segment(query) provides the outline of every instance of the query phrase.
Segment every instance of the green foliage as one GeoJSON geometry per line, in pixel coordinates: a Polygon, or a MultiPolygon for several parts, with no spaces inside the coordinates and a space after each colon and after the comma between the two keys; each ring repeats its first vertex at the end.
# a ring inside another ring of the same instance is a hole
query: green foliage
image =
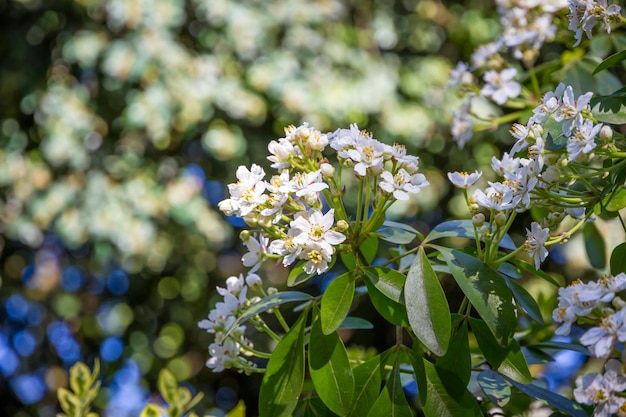
{"type": "Polygon", "coordinates": [[[606,264],[606,244],[604,238],[600,233],[594,223],[587,223],[583,229],[584,242],[587,255],[592,266],[599,269],[603,269],[606,264]]]}
{"type": "Polygon", "coordinates": [[[323,294],[321,308],[321,325],[323,333],[327,335],[333,332],[343,324],[349,312],[354,297],[355,287],[354,272],[348,272],[334,279],[328,286],[323,294]]]}
{"type": "Polygon", "coordinates": [[[70,369],[69,380],[71,391],[61,387],[57,390],[57,397],[63,413],[58,414],[59,417],[97,417],[96,413],[90,411],[92,402],[94,401],[99,392],[101,383],[98,380],[100,369],[99,361],[95,360],[93,372],[83,363],[79,362],[75,363],[70,369]]]}
{"type": "Polygon", "coordinates": [[[203,394],[199,393],[192,397],[191,393],[188,388],[179,386],[178,382],[172,373],[165,368],[160,371],[158,379],[158,390],[166,404],[166,408],[151,402],[142,410],[141,417],[147,417],[160,416],[164,415],[168,417],[181,417],[188,414],[190,417],[196,413],[186,414],[202,400],[203,394]]]}

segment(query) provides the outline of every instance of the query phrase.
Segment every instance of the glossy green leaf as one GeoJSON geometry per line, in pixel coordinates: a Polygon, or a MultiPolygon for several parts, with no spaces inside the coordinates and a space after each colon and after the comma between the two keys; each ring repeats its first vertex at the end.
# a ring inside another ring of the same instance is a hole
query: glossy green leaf
{"type": "Polygon", "coordinates": [[[369,417],[378,417],[382,416],[389,417],[413,417],[414,413],[408,403],[401,383],[398,357],[397,355],[393,368],[385,386],[367,415],[369,417]]]}
{"type": "Polygon", "coordinates": [[[598,121],[613,124],[626,124],[626,89],[623,88],[609,95],[594,97],[590,102],[591,110],[592,114],[598,121]]]}
{"type": "Polygon", "coordinates": [[[499,407],[503,407],[509,402],[511,395],[511,389],[509,384],[496,372],[489,369],[490,370],[485,370],[479,373],[477,377],[477,381],[486,397],[493,403],[499,407]]]}
{"type": "Polygon", "coordinates": [[[355,386],[352,403],[353,403],[349,416],[354,417],[366,416],[373,406],[380,394],[385,362],[389,352],[385,352],[374,357],[354,368],[353,371],[355,386]]]}
{"type": "MultiPolygon", "coordinates": [[[[409,326],[406,308],[399,300],[403,300],[403,292],[404,279],[400,283],[386,277],[378,277],[376,268],[372,270],[366,270],[364,274],[364,280],[367,287],[370,299],[375,308],[386,320],[392,324],[405,327],[409,326]]],[[[393,276],[397,278],[396,274],[403,275],[396,272],[393,276]]]]}
{"type": "Polygon", "coordinates": [[[522,384],[504,375],[503,378],[520,391],[525,394],[533,398],[547,402],[552,407],[563,412],[570,417],[588,417],[588,414],[584,411],[580,405],[550,390],[545,389],[533,383],[527,384],[522,384]]]}
{"type": "Polygon", "coordinates": [[[576,60],[566,64],[564,73],[558,73],[554,74],[559,78],[559,81],[571,86],[576,96],[591,91],[598,94],[606,95],[622,87],[620,80],[616,76],[609,72],[602,72],[595,75],[591,75],[600,62],[598,58],[586,56],[581,59],[576,60]]]}
{"type": "Polygon", "coordinates": [[[599,72],[611,67],[617,65],[626,59],[626,50],[623,50],[613,54],[606,58],[594,69],[592,74],[594,75],[599,72]]]}
{"type": "Polygon", "coordinates": [[[70,386],[73,392],[80,397],[91,386],[92,380],[92,374],[88,366],[81,362],[77,362],[70,368],[70,386]]]}
{"type": "Polygon", "coordinates": [[[553,118],[549,118],[543,125],[544,131],[547,138],[546,143],[546,148],[549,150],[556,150],[564,148],[567,144],[567,137],[563,134],[562,129],[562,122],[556,122],[553,118]]]}
{"type": "Polygon", "coordinates": [[[406,279],[405,275],[393,269],[382,267],[368,267],[362,269],[365,273],[366,283],[368,282],[377,288],[380,292],[393,301],[400,303],[404,302],[403,292],[406,279]]]}
{"type": "Polygon", "coordinates": [[[569,350],[574,351],[590,356],[590,353],[587,347],[578,344],[562,342],[550,341],[548,342],[542,342],[527,346],[529,348],[553,350],[560,351],[565,350],[569,350]]]}
{"type": "Polygon", "coordinates": [[[586,223],[583,229],[583,235],[585,243],[585,248],[591,265],[595,268],[601,269],[605,267],[606,263],[606,244],[604,239],[596,227],[595,223],[591,222],[592,223],[586,223]]]}
{"type": "Polygon", "coordinates": [[[521,349],[518,343],[515,339],[511,339],[508,345],[504,347],[495,339],[484,321],[473,318],[469,318],[470,325],[480,348],[485,358],[493,368],[515,380],[524,383],[530,382],[532,378],[525,358],[521,349]]]}
{"type": "Polygon", "coordinates": [[[341,251],[340,254],[341,261],[342,261],[347,270],[352,271],[356,269],[356,262],[355,258],[354,253],[345,251],[341,251]]]}
{"type": "Polygon", "coordinates": [[[374,325],[369,321],[359,317],[355,317],[350,316],[346,317],[338,328],[344,330],[352,330],[361,329],[359,330],[368,329],[373,329],[374,325]]]}
{"type": "Polygon", "coordinates": [[[142,411],[140,415],[140,417],[161,417],[161,415],[159,407],[154,404],[148,404],[142,411]]]}
{"type": "Polygon", "coordinates": [[[611,254],[610,261],[610,271],[612,275],[616,275],[622,272],[626,272],[626,242],[620,244],[614,248],[611,254]]]}
{"type": "Polygon", "coordinates": [[[535,300],[522,285],[519,284],[514,280],[507,277],[503,277],[507,285],[513,294],[514,297],[518,304],[528,315],[530,317],[538,323],[543,324],[543,319],[540,308],[535,300]]]}
{"type": "Polygon", "coordinates": [[[327,335],[322,332],[321,320],[318,315],[315,319],[311,328],[309,347],[309,370],[316,392],[330,410],[340,415],[344,415],[350,411],[355,384],[346,349],[340,337],[336,332],[327,335]]]}
{"type": "Polygon", "coordinates": [[[355,280],[352,272],[348,272],[334,279],[326,288],[322,297],[321,308],[321,324],[324,334],[329,334],[335,331],[344,321],[351,307],[355,291],[355,280]]]}
{"type": "Polygon", "coordinates": [[[287,279],[287,286],[292,287],[298,285],[307,281],[316,274],[307,274],[304,270],[304,266],[307,262],[303,260],[298,262],[298,263],[290,272],[287,279]]]}
{"type": "Polygon", "coordinates": [[[430,263],[430,262],[421,246],[418,253],[408,272],[404,288],[404,296],[410,327],[424,346],[438,356],[444,355],[447,350],[451,331],[451,321],[450,312],[447,300],[438,278],[430,263]]]}
{"type": "Polygon", "coordinates": [[[469,346],[467,322],[460,316],[456,316],[453,320],[453,327],[457,329],[450,341],[450,344],[447,353],[436,361],[437,368],[447,371],[456,375],[462,386],[466,386],[469,382],[471,374],[471,355],[469,346]]]}
{"type": "Polygon", "coordinates": [[[410,226],[400,223],[385,221],[380,229],[375,233],[382,239],[389,242],[397,244],[409,244],[415,239],[419,232],[410,226]]]}
{"type": "Polygon", "coordinates": [[[172,373],[168,369],[164,368],[159,372],[158,385],[159,391],[163,398],[169,403],[173,403],[177,402],[178,396],[178,384],[172,373]]]}
{"type": "Polygon", "coordinates": [[[57,391],[57,397],[61,408],[67,415],[71,417],[76,415],[80,407],[80,401],[78,397],[65,388],[61,387],[57,391]]]}
{"type": "MultiPolygon", "coordinates": [[[[462,237],[474,240],[475,238],[474,228],[472,220],[453,220],[449,221],[443,222],[434,227],[432,231],[428,234],[424,240],[424,243],[431,242],[446,237],[462,237]]],[[[505,236],[500,243],[500,247],[511,250],[515,250],[517,248],[509,235],[505,235],[505,236]]]]}
{"type": "Polygon", "coordinates": [[[270,295],[264,298],[260,301],[252,305],[244,310],[230,328],[224,335],[227,336],[238,327],[251,318],[268,310],[289,302],[309,301],[314,298],[310,295],[302,292],[292,291],[286,291],[270,295]]]}
{"type": "Polygon", "coordinates": [[[364,240],[359,247],[359,250],[365,259],[369,265],[375,258],[378,250],[379,240],[377,236],[371,236],[364,240]]]}
{"type": "Polygon", "coordinates": [[[303,313],[290,330],[277,345],[267,365],[260,389],[259,398],[259,417],[290,417],[297,404],[298,398],[302,390],[304,379],[305,365],[304,342],[304,335],[307,313],[303,313]]]}
{"type": "Polygon", "coordinates": [[[452,376],[449,374],[444,373],[442,377],[435,366],[426,360],[424,363],[428,388],[426,402],[423,407],[423,412],[426,417],[483,417],[480,409],[473,395],[452,376]],[[460,387],[461,394],[451,395],[448,391],[448,387],[460,387]]]}
{"type": "Polygon", "coordinates": [[[495,270],[476,258],[462,252],[436,246],[436,249],[443,255],[446,262],[450,268],[451,272],[457,283],[472,305],[483,319],[499,343],[506,346],[517,325],[517,319],[512,301],[512,294],[503,279],[495,270]]]}
{"type": "Polygon", "coordinates": [[[511,261],[516,265],[522,269],[548,282],[556,287],[562,286],[552,277],[543,271],[536,269],[533,265],[521,260],[515,260],[511,261]]]}
{"type": "Polygon", "coordinates": [[[603,201],[604,206],[605,210],[612,212],[618,211],[625,207],[626,207],[626,189],[622,189],[614,193],[609,194],[603,201]]]}

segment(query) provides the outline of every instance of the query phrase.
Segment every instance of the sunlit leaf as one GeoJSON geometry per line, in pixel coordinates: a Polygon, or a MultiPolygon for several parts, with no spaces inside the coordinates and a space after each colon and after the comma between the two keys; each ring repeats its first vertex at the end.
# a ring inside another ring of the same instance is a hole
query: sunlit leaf
{"type": "Polygon", "coordinates": [[[344,321],[351,307],[355,291],[355,281],[353,272],[348,272],[334,279],[326,288],[322,297],[321,308],[321,322],[323,334],[329,334],[335,331],[344,321]]]}
{"type": "Polygon", "coordinates": [[[450,312],[447,300],[436,274],[432,267],[422,247],[418,253],[407,275],[404,290],[404,295],[408,318],[411,328],[421,342],[436,355],[441,356],[446,352],[450,338],[451,326],[450,312]]]}
{"type": "Polygon", "coordinates": [[[399,300],[403,300],[402,292],[405,279],[403,275],[399,273],[391,274],[394,278],[377,276],[379,270],[373,269],[365,271],[364,278],[370,299],[376,310],[388,321],[392,324],[400,326],[409,326],[406,308],[399,300]],[[404,278],[399,281],[399,274],[404,278]]]}
{"type": "Polygon", "coordinates": [[[623,50],[613,54],[606,58],[594,69],[592,74],[594,75],[599,72],[611,67],[617,65],[626,59],[626,50],[623,50]]]}
{"type": "MultiPolygon", "coordinates": [[[[475,238],[474,226],[472,220],[452,220],[450,221],[443,222],[434,227],[432,231],[424,238],[424,243],[431,242],[446,237],[462,237],[474,240],[475,238]]],[[[505,236],[500,243],[500,247],[511,250],[515,250],[517,248],[509,235],[505,235],[505,236]]],[[[488,227],[488,222],[484,224],[488,227]]]]}
{"type": "Polygon", "coordinates": [[[567,416],[574,417],[588,417],[588,414],[584,411],[580,405],[550,390],[545,389],[533,383],[525,384],[519,383],[512,379],[504,375],[503,378],[520,391],[529,396],[546,402],[552,407],[564,412],[567,416]]]}
{"type": "Polygon", "coordinates": [[[444,374],[443,378],[439,373],[437,367],[426,360],[424,363],[428,389],[426,402],[423,407],[423,412],[426,417],[482,417],[483,415],[473,395],[450,374],[444,374]],[[452,396],[448,391],[448,387],[452,387],[461,391],[461,394],[456,393],[452,396]]]}
{"type": "Polygon", "coordinates": [[[262,382],[259,395],[259,417],[290,417],[295,408],[304,383],[305,362],[304,345],[304,330],[308,313],[303,313],[290,330],[276,347],[268,363],[262,382]]]}
{"type": "Polygon", "coordinates": [[[345,415],[350,409],[355,384],[346,349],[341,339],[337,333],[333,332],[327,335],[323,333],[319,316],[314,320],[311,330],[309,346],[309,370],[316,392],[330,410],[340,415],[345,415]]]}
{"type": "Polygon", "coordinates": [[[394,366],[391,372],[384,388],[367,415],[369,417],[378,417],[382,416],[395,417],[413,417],[414,413],[408,403],[401,383],[398,356],[394,362],[394,366]]]}
{"type": "Polygon", "coordinates": [[[504,277],[506,283],[509,288],[512,292],[514,297],[517,302],[529,316],[531,318],[537,322],[543,325],[543,319],[541,311],[536,301],[528,292],[524,287],[508,277],[504,277]]]}
{"type": "Polygon", "coordinates": [[[159,372],[158,383],[159,391],[165,400],[169,403],[173,403],[177,402],[178,384],[172,373],[168,369],[164,368],[159,372]]]}
{"type": "Polygon", "coordinates": [[[354,394],[352,402],[353,404],[349,414],[350,417],[355,417],[366,416],[378,398],[381,390],[382,379],[385,363],[388,353],[382,353],[361,364],[353,369],[353,373],[355,384],[354,394]]]}
{"type": "Polygon", "coordinates": [[[591,265],[596,268],[601,269],[606,265],[606,245],[605,240],[596,227],[595,223],[591,222],[584,225],[583,230],[583,235],[585,244],[585,248],[591,265]]]}

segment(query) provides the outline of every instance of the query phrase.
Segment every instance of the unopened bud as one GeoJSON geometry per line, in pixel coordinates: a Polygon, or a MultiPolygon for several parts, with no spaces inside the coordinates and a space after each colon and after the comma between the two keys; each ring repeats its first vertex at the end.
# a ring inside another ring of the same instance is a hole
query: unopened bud
{"type": "Polygon", "coordinates": [[[337,221],[335,229],[339,232],[343,232],[347,230],[348,230],[349,226],[348,222],[347,222],[344,220],[340,220],[338,221],[337,221]]]}
{"type": "Polygon", "coordinates": [[[563,158],[559,160],[559,165],[562,167],[566,167],[569,163],[568,159],[567,158],[563,158]]]}
{"type": "Polygon", "coordinates": [[[609,125],[603,125],[599,133],[600,138],[607,142],[611,141],[613,136],[613,131],[609,125]]]}
{"type": "Polygon", "coordinates": [[[496,214],[495,219],[495,224],[499,227],[501,227],[505,225],[507,221],[507,217],[504,213],[500,212],[496,214]]]}
{"type": "Polygon", "coordinates": [[[251,234],[249,230],[244,230],[240,232],[239,237],[240,239],[243,243],[247,243],[249,240],[251,236],[251,234]]]}
{"type": "Polygon", "coordinates": [[[278,290],[274,287],[269,287],[267,290],[267,294],[269,295],[273,295],[278,293],[278,290]]]}
{"type": "Polygon", "coordinates": [[[472,222],[474,226],[478,227],[483,226],[485,221],[485,217],[484,214],[480,213],[476,213],[472,218],[472,222]]]}
{"type": "Polygon", "coordinates": [[[263,216],[259,218],[258,223],[261,226],[265,228],[270,228],[272,225],[272,218],[265,216],[263,216]]]}
{"type": "Polygon", "coordinates": [[[331,164],[327,163],[322,163],[320,167],[321,173],[324,178],[328,178],[333,176],[335,172],[335,169],[331,164]]]}
{"type": "Polygon", "coordinates": [[[248,226],[253,227],[257,226],[259,221],[258,214],[256,213],[251,213],[243,217],[243,219],[248,226]]]}
{"type": "Polygon", "coordinates": [[[621,297],[617,296],[612,300],[612,304],[614,308],[618,311],[622,309],[626,306],[626,303],[621,297]]]}
{"type": "Polygon", "coordinates": [[[249,287],[256,288],[261,286],[261,278],[256,274],[252,273],[247,275],[245,279],[246,283],[249,287]]]}

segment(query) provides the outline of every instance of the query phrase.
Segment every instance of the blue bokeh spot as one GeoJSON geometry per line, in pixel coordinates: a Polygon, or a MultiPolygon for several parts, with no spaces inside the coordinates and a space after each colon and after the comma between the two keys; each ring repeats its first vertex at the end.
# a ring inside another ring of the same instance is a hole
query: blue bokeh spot
{"type": "Polygon", "coordinates": [[[46,386],[42,378],[35,375],[27,374],[17,376],[10,381],[10,385],[17,398],[24,404],[33,404],[41,400],[46,392],[46,386]]]}
{"type": "Polygon", "coordinates": [[[30,331],[26,330],[21,330],[13,335],[13,346],[20,356],[26,357],[32,355],[37,345],[36,339],[30,331]]]}
{"type": "Polygon", "coordinates": [[[74,292],[81,288],[83,281],[82,274],[79,268],[71,266],[64,270],[61,276],[60,283],[63,289],[69,292],[74,292]]]}
{"type": "Polygon", "coordinates": [[[5,309],[10,318],[17,320],[21,320],[25,318],[28,312],[28,302],[23,296],[18,294],[11,295],[6,301],[5,309]]]}
{"type": "Polygon", "coordinates": [[[119,338],[115,337],[109,337],[103,341],[100,347],[100,354],[103,360],[108,362],[112,362],[117,360],[122,354],[124,346],[122,342],[119,338]]]}
{"type": "Polygon", "coordinates": [[[114,270],[108,275],[106,284],[108,289],[112,294],[117,295],[121,295],[125,294],[128,290],[129,286],[129,281],[127,275],[124,270],[119,269],[114,270]]]}

